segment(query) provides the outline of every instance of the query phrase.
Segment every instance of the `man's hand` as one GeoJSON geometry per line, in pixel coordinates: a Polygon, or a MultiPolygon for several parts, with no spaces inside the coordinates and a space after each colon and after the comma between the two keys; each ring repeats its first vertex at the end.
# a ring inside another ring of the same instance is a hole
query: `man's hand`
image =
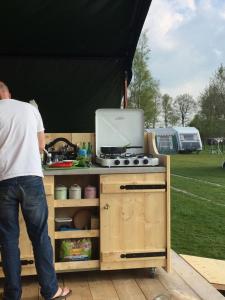
{"type": "Polygon", "coordinates": [[[44,131],[40,131],[42,132],[38,132],[37,137],[38,135],[38,140],[40,153],[42,153],[45,147],[45,136],[44,131]]]}

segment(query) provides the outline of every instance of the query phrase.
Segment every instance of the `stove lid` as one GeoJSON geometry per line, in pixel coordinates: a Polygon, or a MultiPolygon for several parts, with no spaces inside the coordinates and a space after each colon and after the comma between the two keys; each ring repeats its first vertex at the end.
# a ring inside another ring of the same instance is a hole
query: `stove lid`
{"type": "Polygon", "coordinates": [[[144,152],[144,115],[143,110],[139,109],[97,109],[95,115],[96,142],[96,155],[99,156],[101,152],[100,149],[103,146],[112,146],[116,147],[131,146],[139,146],[142,148],[137,148],[127,149],[127,153],[133,153],[138,154],[144,152]]]}

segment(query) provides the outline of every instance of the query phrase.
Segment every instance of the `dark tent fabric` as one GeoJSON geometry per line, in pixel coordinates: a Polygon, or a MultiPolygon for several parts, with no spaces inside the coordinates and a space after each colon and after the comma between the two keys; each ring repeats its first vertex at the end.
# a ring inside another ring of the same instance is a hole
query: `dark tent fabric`
{"type": "Polygon", "coordinates": [[[119,108],[124,90],[124,79],[126,70],[130,81],[132,62],[138,39],[151,2],[151,0],[73,0],[62,1],[56,0],[9,0],[1,2],[1,13],[0,24],[1,28],[0,59],[0,80],[6,82],[10,89],[14,98],[24,101],[35,99],[39,106],[47,132],[94,132],[94,111],[99,108],[119,108]]]}

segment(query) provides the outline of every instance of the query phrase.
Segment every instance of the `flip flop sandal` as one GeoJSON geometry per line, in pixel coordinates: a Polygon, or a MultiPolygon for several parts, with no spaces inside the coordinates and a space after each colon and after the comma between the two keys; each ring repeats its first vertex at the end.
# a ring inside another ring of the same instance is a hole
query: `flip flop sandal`
{"type": "Polygon", "coordinates": [[[64,288],[61,288],[61,290],[62,290],[60,295],[51,299],[52,300],[61,300],[65,299],[71,295],[72,294],[72,290],[69,289],[69,292],[67,294],[63,295],[64,291],[64,288]]]}

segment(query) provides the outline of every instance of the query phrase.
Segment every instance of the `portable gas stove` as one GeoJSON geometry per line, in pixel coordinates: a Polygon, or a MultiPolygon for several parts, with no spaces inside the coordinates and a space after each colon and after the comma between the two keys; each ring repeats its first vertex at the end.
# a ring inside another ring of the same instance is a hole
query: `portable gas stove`
{"type": "Polygon", "coordinates": [[[150,155],[138,154],[139,155],[135,154],[113,155],[107,155],[101,154],[100,157],[96,157],[96,162],[103,167],[126,167],[155,166],[159,164],[159,162],[158,158],[154,158],[150,155]]]}
{"type": "Polygon", "coordinates": [[[97,109],[95,117],[96,139],[96,163],[103,167],[133,167],[154,166],[159,165],[159,158],[154,158],[150,155],[145,154],[144,145],[144,115],[143,110],[137,109],[97,109]]]}

